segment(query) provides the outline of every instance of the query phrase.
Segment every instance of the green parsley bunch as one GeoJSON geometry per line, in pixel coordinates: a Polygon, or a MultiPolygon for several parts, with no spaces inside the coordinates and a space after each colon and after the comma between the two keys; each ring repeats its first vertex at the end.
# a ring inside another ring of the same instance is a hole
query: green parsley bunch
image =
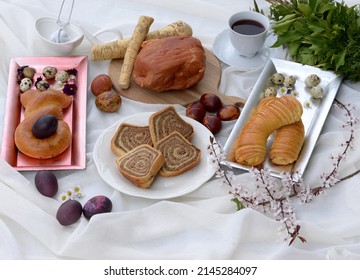
{"type": "Polygon", "coordinates": [[[274,20],[273,30],[277,36],[277,40],[273,47],[283,46],[287,47],[292,58],[299,63],[318,67],[327,70],[331,70],[349,80],[355,82],[360,81],[360,9],[359,5],[349,7],[343,2],[340,3],[333,0],[266,0],[271,4],[269,17],[274,20]]]}

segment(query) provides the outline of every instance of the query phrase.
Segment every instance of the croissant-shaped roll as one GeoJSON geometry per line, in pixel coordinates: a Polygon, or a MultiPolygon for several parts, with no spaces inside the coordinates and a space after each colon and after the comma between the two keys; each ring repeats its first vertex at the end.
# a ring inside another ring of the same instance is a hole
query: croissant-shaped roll
{"type": "Polygon", "coordinates": [[[302,112],[303,112],[302,105],[295,97],[288,95],[277,98],[278,97],[265,98],[259,105],[259,109],[252,115],[241,131],[235,144],[235,160],[239,163],[250,166],[256,166],[261,164],[265,161],[266,153],[266,147],[267,139],[271,133],[283,126],[288,125],[301,120],[302,112]]]}
{"type": "Polygon", "coordinates": [[[276,135],[272,144],[269,156],[272,162],[278,165],[287,165],[292,163],[297,160],[303,144],[304,142],[304,126],[301,120],[296,123],[284,126],[280,128],[276,131],[276,135]]]}

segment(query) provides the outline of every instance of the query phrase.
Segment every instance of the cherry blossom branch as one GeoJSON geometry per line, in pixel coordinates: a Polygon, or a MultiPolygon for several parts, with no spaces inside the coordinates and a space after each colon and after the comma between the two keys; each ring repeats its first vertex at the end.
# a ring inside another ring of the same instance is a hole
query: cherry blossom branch
{"type": "Polygon", "coordinates": [[[279,234],[285,234],[285,240],[289,241],[289,246],[297,239],[304,243],[306,239],[300,235],[301,226],[297,224],[295,212],[291,202],[296,196],[302,204],[310,202],[316,197],[323,193],[326,189],[334,186],[341,180],[337,178],[340,164],[345,159],[349,149],[354,148],[355,131],[354,127],[358,122],[358,118],[351,113],[355,108],[349,104],[344,104],[337,100],[333,103],[345,112],[346,121],[342,128],[350,127],[350,133],[347,141],[341,144],[342,150],[338,156],[331,156],[334,161],[333,168],[329,173],[324,173],[320,176],[321,184],[320,186],[312,188],[305,183],[301,174],[297,171],[290,173],[282,173],[280,182],[272,177],[268,169],[261,169],[251,168],[250,173],[255,179],[255,191],[251,191],[244,185],[232,183],[234,175],[231,169],[231,166],[227,166],[230,170],[225,171],[224,166],[226,162],[224,152],[221,146],[211,136],[209,148],[210,154],[213,155],[213,161],[219,166],[215,176],[221,179],[220,183],[230,188],[229,193],[235,197],[232,199],[237,205],[238,210],[248,207],[259,211],[265,214],[272,214],[275,220],[280,222],[279,234]]]}

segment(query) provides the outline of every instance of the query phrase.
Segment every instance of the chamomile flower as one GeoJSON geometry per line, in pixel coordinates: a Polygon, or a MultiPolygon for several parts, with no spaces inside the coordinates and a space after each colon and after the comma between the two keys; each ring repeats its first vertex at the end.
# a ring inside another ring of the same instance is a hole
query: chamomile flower
{"type": "Polygon", "coordinates": [[[73,191],[73,195],[77,198],[79,198],[83,196],[82,192],[81,191],[81,187],[78,185],[74,187],[73,191]]]}
{"type": "Polygon", "coordinates": [[[309,109],[311,109],[311,102],[307,100],[306,101],[305,100],[303,104],[304,108],[309,109]]]}
{"type": "Polygon", "coordinates": [[[64,202],[71,199],[69,198],[71,197],[69,197],[67,192],[63,192],[59,195],[58,200],[63,203],[64,202]]]}
{"type": "Polygon", "coordinates": [[[279,88],[278,91],[281,96],[286,95],[288,91],[288,89],[284,86],[283,86],[279,88]]]}
{"type": "Polygon", "coordinates": [[[292,92],[291,90],[291,95],[297,98],[299,97],[299,92],[297,90],[293,90],[292,92]]]}
{"type": "Polygon", "coordinates": [[[60,202],[64,202],[71,199],[81,198],[83,195],[81,191],[81,189],[79,185],[78,185],[73,188],[67,190],[63,192],[59,195],[58,199],[60,202]]]}
{"type": "Polygon", "coordinates": [[[65,83],[63,83],[60,81],[55,81],[57,82],[53,84],[52,88],[56,90],[62,91],[65,85],[65,83]]]}

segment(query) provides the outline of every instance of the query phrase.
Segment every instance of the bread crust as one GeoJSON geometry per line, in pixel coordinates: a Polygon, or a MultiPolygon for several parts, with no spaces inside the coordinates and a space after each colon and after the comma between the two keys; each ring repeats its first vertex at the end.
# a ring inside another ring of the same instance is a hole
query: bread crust
{"type": "Polygon", "coordinates": [[[271,133],[284,126],[300,121],[303,112],[302,105],[295,97],[288,95],[290,96],[274,97],[269,97],[262,100],[259,105],[257,110],[249,119],[240,133],[235,144],[235,158],[236,162],[249,166],[259,166],[265,161],[266,155],[266,149],[267,139],[271,133]]]}
{"type": "Polygon", "coordinates": [[[170,105],[165,108],[154,113],[149,117],[149,125],[150,133],[152,140],[153,144],[154,144],[171,133],[177,131],[183,135],[187,140],[191,140],[194,134],[194,130],[193,126],[189,123],[183,120],[183,119],[177,112],[174,106],[170,105]]]}
{"type": "Polygon", "coordinates": [[[121,123],[117,129],[111,140],[111,149],[116,155],[121,156],[128,152],[134,148],[142,144],[147,144],[152,146],[152,142],[150,134],[149,126],[142,126],[134,125],[126,123],[121,123]]]}
{"type": "Polygon", "coordinates": [[[176,176],[180,175],[193,168],[200,163],[201,156],[201,150],[194,145],[190,143],[187,139],[178,132],[176,130],[155,144],[155,148],[159,150],[164,156],[165,163],[161,168],[159,172],[160,175],[165,177],[176,176]]]}
{"type": "Polygon", "coordinates": [[[304,126],[302,120],[282,127],[277,130],[269,155],[269,157],[274,164],[281,165],[287,165],[292,163],[296,161],[302,148],[304,141],[304,126]]]}
{"type": "Polygon", "coordinates": [[[202,80],[205,74],[206,62],[205,52],[199,39],[190,36],[175,36],[167,38],[148,40],[143,43],[141,50],[137,56],[134,66],[133,77],[135,82],[141,87],[153,90],[157,92],[162,92],[170,90],[181,90],[189,88],[195,85],[202,80]]]}
{"type": "Polygon", "coordinates": [[[72,140],[71,131],[69,126],[66,122],[62,120],[58,120],[58,127],[55,133],[48,137],[43,139],[36,138],[32,132],[32,127],[35,122],[38,118],[36,115],[31,115],[23,120],[18,126],[15,131],[14,138],[15,143],[18,149],[24,154],[30,157],[38,159],[47,159],[55,157],[59,155],[65,151],[70,145],[72,140]]]}
{"type": "Polygon", "coordinates": [[[20,122],[15,131],[14,136],[14,142],[19,151],[30,157],[38,159],[46,159],[53,158],[61,154],[71,145],[72,139],[72,134],[69,126],[63,119],[63,109],[67,108],[72,103],[72,98],[69,96],[59,91],[51,90],[40,92],[36,90],[30,90],[20,94],[20,102],[25,108],[25,118],[20,122]],[[56,132],[47,138],[41,139],[35,137],[32,132],[32,128],[34,124],[39,118],[46,114],[54,115],[58,120],[58,126],[56,132]]]}
{"type": "Polygon", "coordinates": [[[142,188],[149,188],[153,182],[160,169],[164,163],[164,157],[162,153],[151,146],[147,144],[142,144],[120,157],[116,159],[115,163],[119,172],[126,178],[135,185],[142,188]]]}

